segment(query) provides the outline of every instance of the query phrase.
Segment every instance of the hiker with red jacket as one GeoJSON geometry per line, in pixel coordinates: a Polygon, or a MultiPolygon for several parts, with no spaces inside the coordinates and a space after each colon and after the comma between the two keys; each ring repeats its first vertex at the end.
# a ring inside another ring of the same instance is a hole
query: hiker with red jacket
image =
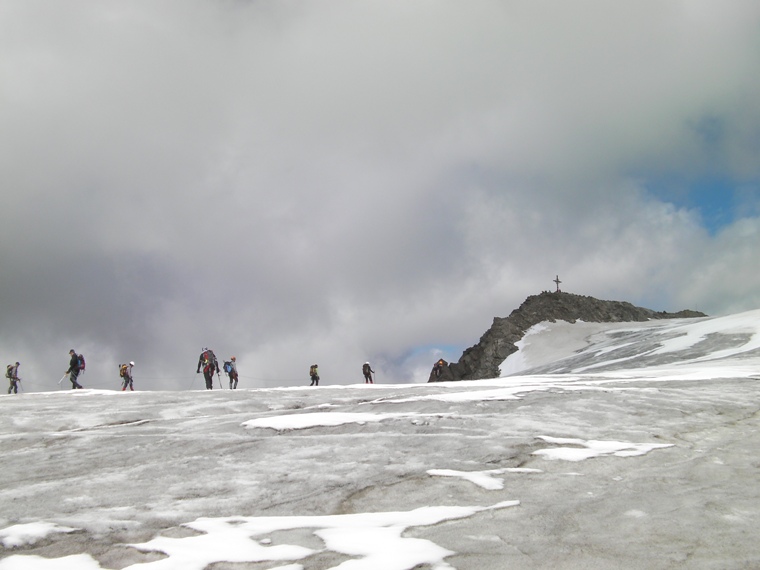
{"type": "Polygon", "coordinates": [[[220,371],[217,359],[212,350],[204,347],[198,361],[197,373],[200,373],[202,367],[207,390],[211,390],[213,387],[213,376],[216,371],[218,375],[220,371]]]}

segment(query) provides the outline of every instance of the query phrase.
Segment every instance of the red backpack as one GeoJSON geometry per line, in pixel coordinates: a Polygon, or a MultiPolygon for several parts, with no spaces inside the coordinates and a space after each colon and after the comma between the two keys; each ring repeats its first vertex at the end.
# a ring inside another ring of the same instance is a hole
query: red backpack
{"type": "Polygon", "coordinates": [[[209,349],[203,353],[204,367],[204,372],[210,370],[214,371],[216,360],[216,358],[212,350],[209,349]]]}

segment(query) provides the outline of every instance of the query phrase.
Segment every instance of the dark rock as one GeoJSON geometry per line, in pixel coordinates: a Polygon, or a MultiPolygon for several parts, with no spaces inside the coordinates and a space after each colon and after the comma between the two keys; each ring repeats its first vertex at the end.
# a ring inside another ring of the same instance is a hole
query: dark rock
{"type": "Polygon", "coordinates": [[[539,295],[529,296],[518,309],[514,310],[507,318],[495,317],[491,327],[481,338],[477,344],[465,350],[459,361],[448,366],[453,380],[461,380],[495,378],[500,376],[499,365],[511,354],[518,350],[516,344],[530,327],[545,321],[553,322],[560,320],[573,323],[579,320],[586,322],[639,322],[654,319],[687,318],[703,317],[707,315],[696,311],[686,310],[677,313],[659,312],[635,306],[627,302],[599,300],[591,297],[561,292],[544,292],[539,295]]]}

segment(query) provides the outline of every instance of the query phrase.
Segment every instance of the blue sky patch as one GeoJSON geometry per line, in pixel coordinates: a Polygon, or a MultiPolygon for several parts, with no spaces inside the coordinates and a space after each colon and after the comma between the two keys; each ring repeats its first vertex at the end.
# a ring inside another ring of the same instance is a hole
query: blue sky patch
{"type": "Polygon", "coordinates": [[[756,184],[741,183],[729,178],[716,176],[710,176],[695,180],[691,180],[675,177],[664,177],[646,182],[645,187],[656,198],[671,203],[680,208],[696,210],[700,216],[704,227],[713,235],[742,217],[758,215],[760,208],[760,185],[756,184]]]}

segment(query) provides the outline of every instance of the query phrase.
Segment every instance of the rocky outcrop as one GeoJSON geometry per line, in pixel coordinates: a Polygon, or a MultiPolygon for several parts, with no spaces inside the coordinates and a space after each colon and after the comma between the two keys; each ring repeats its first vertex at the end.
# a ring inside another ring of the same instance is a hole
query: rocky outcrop
{"type": "Polygon", "coordinates": [[[477,344],[465,350],[459,361],[449,365],[452,380],[463,380],[500,377],[500,364],[511,354],[518,350],[516,344],[530,327],[545,321],[553,322],[561,320],[573,323],[577,320],[588,322],[621,322],[644,321],[652,319],[687,318],[704,317],[703,313],[687,310],[676,313],[658,312],[649,309],[638,307],[626,302],[600,300],[590,297],[561,292],[545,292],[538,295],[528,297],[519,308],[515,310],[506,318],[496,317],[491,327],[481,338],[477,344]]]}

